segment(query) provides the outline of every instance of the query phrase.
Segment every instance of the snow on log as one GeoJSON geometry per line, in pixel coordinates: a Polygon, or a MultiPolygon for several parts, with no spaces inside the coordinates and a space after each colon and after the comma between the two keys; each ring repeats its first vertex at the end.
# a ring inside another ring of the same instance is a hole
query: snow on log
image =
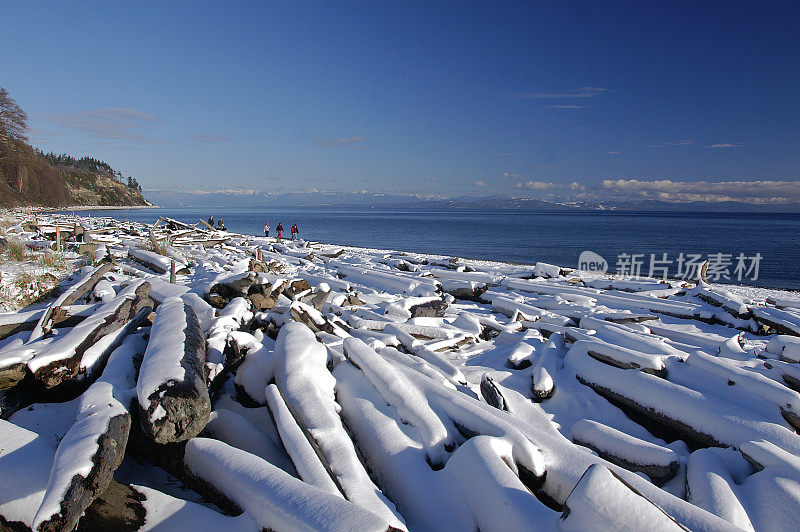
{"type": "Polygon", "coordinates": [[[293,320],[303,323],[314,332],[318,332],[323,331],[343,338],[349,335],[347,326],[343,324],[339,325],[326,318],[323,314],[313,307],[295,300],[288,309],[293,320]]]}
{"type": "Polygon", "coordinates": [[[610,462],[631,471],[638,471],[644,473],[658,485],[662,484],[675,476],[679,468],[679,456],[672,450],[662,446],[647,442],[610,427],[589,419],[583,419],[573,425],[571,432],[573,442],[577,444],[591,449],[610,462]]]}
{"type": "Polygon", "coordinates": [[[211,412],[208,422],[204,428],[202,434],[224,442],[232,446],[260,457],[290,474],[295,475],[296,471],[288,455],[279,442],[277,444],[265,433],[253,424],[241,414],[224,408],[217,408],[211,412]]]}
{"type": "Polygon", "coordinates": [[[691,323],[669,324],[659,321],[650,321],[646,324],[653,334],[658,335],[670,340],[712,352],[716,351],[721,343],[725,342],[727,338],[724,336],[706,331],[691,323]]]}
{"type": "Polygon", "coordinates": [[[327,350],[317,339],[309,328],[298,322],[289,322],[282,327],[277,340],[275,350],[276,356],[275,379],[291,412],[308,437],[315,441],[347,499],[379,515],[394,527],[405,528],[392,503],[386,499],[372,482],[358,458],[356,450],[338,415],[339,408],[335,401],[335,380],[327,368],[327,350]]]}
{"type": "Polygon", "coordinates": [[[98,495],[102,493],[111,481],[112,475],[123,459],[127,443],[130,425],[130,415],[126,409],[113,395],[113,382],[98,381],[82,394],[76,420],[59,444],[55,456],[45,496],[36,514],[32,528],[41,531],[73,530],[84,511],[98,495]]]}
{"type": "Polygon", "coordinates": [[[355,504],[296,479],[261,458],[218,441],[204,438],[194,438],[186,444],[184,462],[190,473],[204,481],[240,507],[263,529],[278,530],[334,531],[349,532],[356,530],[363,531],[384,531],[392,529],[385,519],[355,504]]]}
{"type": "Polygon", "coordinates": [[[666,342],[664,338],[651,334],[638,332],[626,326],[591,317],[587,317],[580,320],[580,328],[596,331],[595,337],[619,346],[657,356],[674,356],[682,360],[686,358],[687,353],[678,349],[666,342]]]}
{"type": "Polygon", "coordinates": [[[114,265],[110,263],[105,263],[93,269],[59,296],[44,312],[36,324],[28,341],[32,342],[41,338],[48,331],[52,328],[52,319],[62,308],[70,306],[94,286],[114,265]]]}
{"type": "Polygon", "coordinates": [[[248,351],[244,359],[237,369],[234,381],[234,385],[240,400],[245,404],[262,406],[267,403],[264,394],[264,390],[268,383],[273,380],[275,364],[274,341],[267,337],[256,349],[248,351]]]}
{"type": "Polygon", "coordinates": [[[789,388],[763,375],[744,369],[726,361],[722,358],[709,355],[699,350],[686,359],[687,366],[694,368],[720,379],[722,385],[737,386],[739,391],[759,399],[763,399],[776,405],[787,422],[797,429],[800,429],[800,393],[789,388]]]}
{"type": "MultiPolygon", "coordinates": [[[[387,360],[380,356],[362,341],[353,337],[344,339],[344,353],[353,364],[364,372],[368,379],[388,403],[396,408],[400,419],[411,424],[419,431],[430,463],[436,469],[443,467],[449,456],[449,451],[455,447],[455,428],[451,423],[445,424],[431,408],[425,396],[399,371],[387,360]]],[[[483,382],[480,387],[483,391],[483,382]]]]}
{"type": "Polygon", "coordinates": [[[562,530],[581,532],[617,530],[618,531],[668,531],[681,532],[686,530],[659,507],[609,469],[601,465],[597,464],[590,467],[581,478],[566,501],[565,509],[558,527],[562,530]]]}
{"type": "Polygon", "coordinates": [[[45,494],[55,449],[44,437],[0,418],[0,493],[0,530],[28,529],[32,527],[34,518],[45,494]]]}
{"type": "Polygon", "coordinates": [[[704,446],[728,446],[737,447],[745,442],[763,439],[769,441],[790,452],[800,454],[800,436],[785,427],[762,420],[759,416],[746,409],[714,397],[639,371],[617,369],[597,361],[571,349],[566,356],[566,363],[574,370],[579,381],[595,390],[599,394],[618,402],[677,432],[686,436],[704,446]]]}
{"type": "Polygon", "coordinates": [[[515,468],[511,443],[504,439],[487,436],[476,436],[465,443],[455,452],[445,468],[455,479],[456,483],[476,519],[479,530],[527,531],[533,528],[551,530],[560,515],[546,506],[533,495],[520,479],[515,468]]]}
{"type": "Polygon", "coordinates": [[[435,294],[439,283],[429,278],[407,276],[397,272],[383,271],[340,263],[337,265],[339,275],[349,282],[353,282],[390,293],[402,293],[422,296],[435,294]]]}
{"type": "Polygon", "coordinates": [[[116,298],[100,307],[93,315],[74,327],[64,336],[56,339],[41,349],[27,362],[27,366],[36,379],[49,389],[77,376],[80,369],[82,357],[86,351],[105,336],[118,330],[128,323],[143,309],[152,305],[148,296],[150,284],[145,281],[138,280],[120,292],[116,298]]]}
{"type": "Polygon", "coordinates": [[[538,343],[544,343],[544,339],[533,339],[521,342],[514,347],[507,357],[508,364],[515,369],[524,369],[532,365],[532,359],[535,354],[536,348],[532,344],[538,340],[538,343]]]}
{"type": "Polygon", "coordinates": [[[611,366],[624,369],[636,369],[644,372],[662,376],[666,374],[664,357],[641,352],[597,339],[575,341],[571,349],[574,353],[582,353],[611,366]]]}
{"type": "Polygon", "coordinates": [[[767,352],[780,356],[783,361],[794,363],[800,362],[800,340],[797,336],[783,335],[776,335],[770,339],[765,348],[767,352]]]}
{"type": "Polygon", "coordinates": [[[752,531],[754,530],[746,511],[736,494],[737,486],[720,455],[720,449],[709,448],[696,451],[691,454],[687,462],[686,469],[687,500],[708,511],[745,530],[752,531]]]}
{"type": "Polygon", "coordinates": [[[210,404],[203,367],[205,360],[205,341],[194,311],[179,298],[168,298],[159,308],[151,330],[149,342],[143,359],[137,384],[137,391],[142,429],[157,443],[168,443],[186,440],[197,435],[207,423],[210,412],[210,404]]]}
{"type": "Polygon", "coordinates": [[[743,298],[727,290],[721,288],[708,285],[707,283],[701,282],[695,290],[694,293],[698,298],[714,306],[722,308],[736,318],[746,320],[752,317],[750,309],[748,305],[743,298]]]}
{"type": "MultiPolygon", "coordinates": [[[[385,332],[395,335],[402,345],[412,353],[426,362],[431,366],[435,368],[455,384],[466,384],[466,378],[460,370],[441,355],[433,351],[409,333],[405,331],[409,329],[402,324],[390,323],[384,329],[385,332]]],[[[444,328],[444,332],[448,331],[444,328]]]]}
{"type": "Polygon", "coordinates": [[[524,320],[534,322],[541,320],[558,325],[566,325],[573,322],[570,318],[557,314],[553,312],[526,304],[507,297],[487,292],[483,297],[485,299],[491,299],[492,311],[505,315],[514,321],[524,320]]]}
{"type": "Polygon", "coordinates": [[[551,335],[547,342],[540,345],[537,349],[537,359],[531,371],[531,399],[535,402],[541,402],[551,397],[555,390],[555,383],[553,377],[557,372],[564,350],[563,340],[559,334],[556,333],[551,335]]]}
{"type": "Polygon", "coordinates": [[[225,350],[229,333],[239,329],[250,323],[253,318],[252,306],[249,300],[243,297],[237,297],[232,300],[220,311],[220,315],[212,321],[207,330],[207,348],[205,363],[209,381],[213,381],[225,369],[226,361],[225,350]]]}
{"type": "Polygon", "coordinates": [[[299,477],[303,481],[324,491],[340,497],[344,497],[343,493],[334,481],[335,477],[331,471],[325,467],[325,463],[320,459],[318,447],[314,447],[313,440],[308,439],[289,410],[277,386],[270,384],[264,390],[269,409],[287,454],[290,458],[299,477]]]}
{"type": "Polygon", "coordinates": [[[333,373],[337,382],[337,398],[342,408],[342,415],[377,483],[381,489],[397,506],[411,530],[475,530],[475,520],[452,476],[446,469],[435,471],[429,466],[426,452],[416,429],[399,421],[394,408],[388,405],[375,387],[370,384],[365,375],[349,362],[345,361],[334,368],[333,373]]]}
{"type": "Polygon", "coordinates": [[[776,333],[795,336],[800,336],[800,311],[788,310],[766,307],[752,307],[753,314],[756,321],[773,329],[776,333]]]}
{"type": "MultiPolygon", "coordinates": [[[[128,257],[132,260],[146,267],[159,274],[164,274],[170,271],[171,264],[174,259],[157,253],[137,248],[128,248],[128,257]]],[[[188,274],[189,270],[184,264],[179,264],[176,274],[188,274]]]]}

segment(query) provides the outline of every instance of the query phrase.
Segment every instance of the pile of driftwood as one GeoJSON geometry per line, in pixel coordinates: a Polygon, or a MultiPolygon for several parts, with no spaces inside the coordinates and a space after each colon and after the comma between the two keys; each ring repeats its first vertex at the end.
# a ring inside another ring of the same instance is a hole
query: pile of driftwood
{"type": "Polygon", "coordinates": [[[232,235],[210,246],[211,232],[165,218],[152,227],[83,220],[88,232],[110,235],[97,257],[103,261],[73,277],[50,306],[0,316],[0,524],[39,530],[169,528],[195,526],[249,530],[531,529],[601,530],[618,529],[766,530],[792,527],[800,496],[800,301],[784,293],[753,301],[721,286],[600,277],[540,263],[531,267],[232,235]],[[156,484],[140,485],[128,476],[144,463],[165,469],[216,509],[173,497],[156,484]],[[53,409],[69,417],[52,427],[41,425],[53,409]]]}

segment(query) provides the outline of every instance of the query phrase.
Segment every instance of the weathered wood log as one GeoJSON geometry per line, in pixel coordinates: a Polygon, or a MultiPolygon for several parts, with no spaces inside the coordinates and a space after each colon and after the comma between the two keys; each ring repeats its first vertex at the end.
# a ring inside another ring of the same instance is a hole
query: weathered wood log
{"type": "Polygon", "coordinates": [[[142,309],[153,305],[148,296],[150,287],[149,283],[139,280],[124,290],[113,300],[102,306],[91,316],[72,329],[63,337],[36,351],[33,357],[27,363],[28,367],[38,381],[42,382],[46,388],[53,388],[78,375],[82,358],[85,352],[103,337],[118,330],[130,322],[142,309]]]}
{"type": "Polygon", "coordinates": [[[162,444],[187,440],[199,434],[207,422],[210,412],[210,403],[204,370],[205,356],[205,338],[193,309],[178,298],[167,298],[159,308],[151,330],[151,335],[143,359],[137,384],[137,395],[139,403],[139,415],[142,428],[155,442],[162,444]]]}
{"type": "Polygon", "coordinates": [[[51,304],[39,319],[34,328],[28,342],[34,341],[44,336],[53,326],[52,319],[64,307],[68,307],[74,303],[87,292],[92,289],[97,282],[114,267],[112,263],[104,263],[97,267],[68,289],[51,304]]]}
{"type": "Polygon", "coordinates": [[[249,271],[243,273],[229,276],[220,280],[210,288],[208,292],[218,294],[224,298],[231,299],[242,296],[246,296],[250,287],[257,281],[257,273],[249,271]]]}
{"type": "Polygon", "coordinates": [[[592,449],[607,461],[631,471],[645,473],[655,484],[660,486],[677,474],[679,467],[679,457],[673,450],[644,441],[592,420],[584,419],[574,424],[571,430],[573,443],[592,449]]]}
{"type": "Polygon", "coordinates": [[[115,401],[109,394],[94,394],[103,399],[92,404],[86,405],[87,400],[93,400],[93,395],[84,399],[76,424],[67,433],[57,449],[47,491],[34,520],[34,528],[42,532],[74,529],[84,511],[108,486],[116,469],[123,459],[130,427],[130,416],[121,404],[115,401]],[[88,474],[81,471],[90,464],[88,474]],[[90,456],[91,449],[97,449],[90,456]]]}
{"type": "Polygon", "coordinates": [[[507,411],[509,410],[507,403],[499,387],[493,378],[488,373],[484,373],[481,378],[480,387],[481,395],[487,403],[496,408],[507,411]]]}
{"type": "MultiPolygon", "coordinates": [[[[132,260],[144,266],[157,273],[162,274],[169,272],[171,264],[171,260],[169,257],[153,252],[148,251],[141,249],[130,248],[128,251],[128,257],[132,260]]],[[[188,274],[189,270],[186,266],[181,264],[177,270],[176,274],[188,274]]]]}
{"type": "Polygon", "coordinates": [[[679,524],[670,516],[617,474],[600,464],[594,464],[586,471],[567,498],[559,525],[559,530],[570,531],[583,531],[590,527],[595,530],[650,530],[684,532],[685,528],[679,524]]]}
{"type": "Polygon", "coordinates": [[[302,294],[311,290],[311,285],[307,280],[303,279],[294,279],[296,280],[289,281],[283,290],[283,294],[291,300],[294,300],[296,296],[302,294]]]}
{"type": "Polygon", "coordinates": [[[349,328],[346,324],[340,321],[336,323],[333,322],[317,310],[310,306],[299,302],[294,302],[290,308],[290,314],[293,320],[297,321],[304,324],[316,333],[322,331],[341,337],[348,336],[349,328]]]}
{"type": "Polygon", "coordinates": [[[272,530],[287,530],[297,528],[301,523],[310,530],[341,531],[349,530],[380,531],[395,530],[385,518],[359,505],[305,483],[259,457],[229,446],[222,442],[204,438],[196,438],[186,443],[185,461],[187,469],[193,477],[206,483],[208,487],[227,497],[249,514],[260,528],[272,530]]]}
{"type": "Polygon", "coordinates": [[[446,302],[442,300],[433,300],[428,302],[412,306],[408,309],[411,313],[411,317],[443,317],[448,306],[446,302]]]}
{"type": "Polygon", "coordinates": [[[567,353],[566,360],[571,369],[575,370],[577,379],[633,416],[640,415],[675,438],[679,437],[700,447],[721,446],[738,446],[743,442],[763,439],[771,442],[790,452],[800,453],[800,440],[795,432],[781,425],[760,421],[760,416],[745,408],[699,392],[640,371],[617,369],[585,356],[580,351],[567,353]]]}
{"type": "Polygon", "coordinates": [[[275,384],[269,384],[265,390],[267,404],[287,453],[290,457],[300,478],[305,482],[329,493],[344,497],[342,488],[339,484],[324,455],[307,429],[292,413],[280,391],[275,384]]]}
{"type": "Polygon", "coordinates": [[[795,336],[800,336],[800,311],[796,312],[774,308],[762,307],[752,307],[753,318],[760,324],[765,325],[772,329],[779,334],[783,334],[795,336]]]}
{"type": "Polygon", "coordinates": [[[78,524],[76,532],[94,532],[102,530],[120,532],[133,532],[140,529],[144,526],[146,518],[146,509],[143,503],[146,499],[145,495],[130,486],[111,479],[109,485],[92,503],[85,511],[78,524]]]}

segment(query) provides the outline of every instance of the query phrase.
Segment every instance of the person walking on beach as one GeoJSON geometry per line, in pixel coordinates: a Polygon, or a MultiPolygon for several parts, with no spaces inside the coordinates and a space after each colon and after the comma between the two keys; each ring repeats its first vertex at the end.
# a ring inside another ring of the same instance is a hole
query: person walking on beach
{"type": "Polygon", "coordinates": [[[265,237],[268,237],[270,228],[268,221],[266,221],[264,227],[264,231],[265,237]]]}
{"type": "Polygon", "coordinates": [[[298,228],[296,224],[295,224],[290,228],[291,238],[293,240],[295,240],[299,231],[298,232],[298,228]]]}
{"type": "Polygon", "coordinates": [[[282,233],[283,229],[282,223],[279,222],[276,228],[278,241],[281,241],[282,237],[282,233]]]}

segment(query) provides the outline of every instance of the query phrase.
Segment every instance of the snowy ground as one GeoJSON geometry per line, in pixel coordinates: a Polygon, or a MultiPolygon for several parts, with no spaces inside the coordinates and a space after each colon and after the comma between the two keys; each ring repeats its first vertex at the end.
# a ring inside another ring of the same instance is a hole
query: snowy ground
{"type": "MultiPolygon", "coordinates": [[[[133,529],[342,530],[365,529],[453,530],[606,529],[794,530],[800,516],[800,298],[795,292],[600,276],[544,264],[526,266],[220,233],[203,233],[173,225],[168,247],[160,242],[168,233],[132,223],[48,215],[50,222],[82,223],[99,247],[89,265],[68,280],[54,310],[0,314],[0,326],[26,323],[0,341],[0,514],[5,521],[48,530],[125,523],[133,529]],[[127,490],[128,512],[112,503],[120,490],[127,490]],[[202,247],[207,238],[228,238],[225,243],[202,247]],[[178,277],[169,283],[173,260],[178,277]]],[[[20,226],[16,236],[33,246],[40,237],[20,226]]]]}

